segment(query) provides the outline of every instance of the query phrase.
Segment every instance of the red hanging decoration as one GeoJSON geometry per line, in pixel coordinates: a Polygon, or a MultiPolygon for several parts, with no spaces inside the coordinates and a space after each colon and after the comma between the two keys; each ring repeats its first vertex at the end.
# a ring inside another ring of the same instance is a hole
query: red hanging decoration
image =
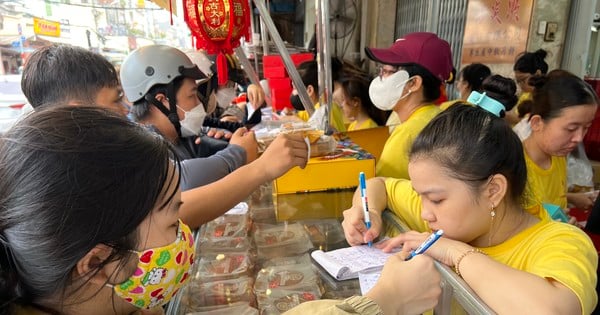
{"type": "Polygon", "coordinates": [[[208,54],[217,54],[217,64],[218,80],[220,85],[224,84],[228,81],[227,68],[227,62],[224,54],[232,54],[234,48],[239,47],[241,37],[244,37],[248,42],[251,38],[250,35],[250,9],[247,0],[184,0],[184,18],[196,43],[196,49],[202,49],[206,50],[208,54]]]}

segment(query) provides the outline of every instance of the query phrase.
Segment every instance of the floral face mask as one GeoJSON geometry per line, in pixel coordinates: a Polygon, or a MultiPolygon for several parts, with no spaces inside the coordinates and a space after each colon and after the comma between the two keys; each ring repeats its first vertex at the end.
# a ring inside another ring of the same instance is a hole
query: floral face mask
{"type": "Polygon", "coordinates": [[[131,277],[127,280],[120,284],[112,286],[115,293],[126,301],[139,308],[149,309],[166,304],[177,292],[182,286],[188,278],[190,268],[194,260],[194,241],[193,236],[189,227],[180,221],[179,228],[176,240],[172,243],[163,247],[147,249],[140,252],[135,251],[139,257],[137,268],[131,277]]]}

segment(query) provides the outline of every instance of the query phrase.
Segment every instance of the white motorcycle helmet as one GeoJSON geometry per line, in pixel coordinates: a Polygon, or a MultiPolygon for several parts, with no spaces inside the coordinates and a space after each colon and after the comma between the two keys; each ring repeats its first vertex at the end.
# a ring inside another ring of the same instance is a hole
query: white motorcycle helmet
{"type": "Polygon", "coordinates": [[[128,100],[132,102],[135,102],[143,98],[154,85],[161,84],[168,84],[178,77],[183,76],[198,80],[205,79],[206,75],[190,59],[185,53],[176,48],[165,45],[151,45],[139,48],[132,52],[124,61],[121,67],[120,73],[120,77],[123,90],[128,100]]]}

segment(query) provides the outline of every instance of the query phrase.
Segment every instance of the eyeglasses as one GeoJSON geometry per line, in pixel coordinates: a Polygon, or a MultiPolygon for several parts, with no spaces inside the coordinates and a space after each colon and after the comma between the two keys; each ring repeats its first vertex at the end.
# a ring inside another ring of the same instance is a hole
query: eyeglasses
{"type": "Polygon", "coordinates": [[[378,75],[381,77],[386,77],[391,75],[395,73],[399,70],[399,68],[395,66],[391,66],[387,65],[388,68],[384,68],[387,66],[381,65],[377,67],[378,71],[378,75]]]}

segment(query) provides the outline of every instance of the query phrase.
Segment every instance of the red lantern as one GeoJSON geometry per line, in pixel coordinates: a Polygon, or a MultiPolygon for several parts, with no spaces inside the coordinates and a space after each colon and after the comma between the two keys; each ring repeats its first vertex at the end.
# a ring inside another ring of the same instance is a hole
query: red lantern
{"type": "Polygon", "coordinates": [[[228,79],[227,72],[227,61],[225,55],[233,53],[233,49],[239,46],[242,35],[248,40],[250,39],[250,9],[248,4],[248,0],[184,0],[184,18],[191,31],[195,43],[196,49],[205,49],[208,54],[217,54],[217,68],[219,83],[221,85],[226,83],[228,79]]]}

